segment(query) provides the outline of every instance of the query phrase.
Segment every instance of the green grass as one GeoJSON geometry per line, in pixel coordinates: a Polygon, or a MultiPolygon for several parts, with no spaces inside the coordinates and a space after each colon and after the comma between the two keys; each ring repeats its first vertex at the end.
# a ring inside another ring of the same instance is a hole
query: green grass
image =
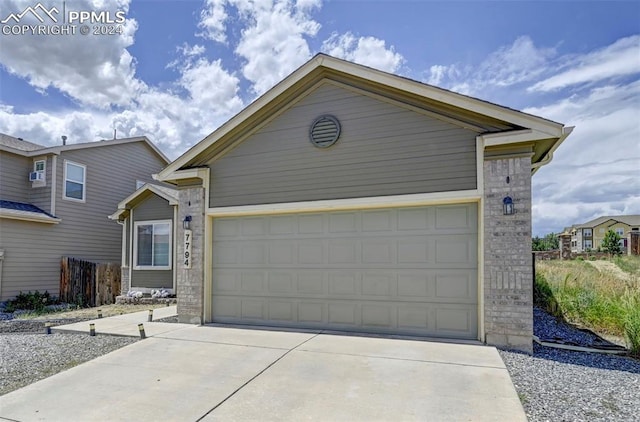
{"type": "Polygon", "coordinates": [[[640,276],[640,256],[632,256],[626,255],[628,256],[616,256],[612,261],[623,271],[636,276],[640,276]]]}
{"type": "Polygon", "coordinates": [[[556,316],[564,318],[568,322],[585,326],[599,333],[625,337],[632,354],[640,356],[640,285],[637,277],[633,276],[626,280],[619,279],[614,275],[599,271],[588,263],[583,261],[541,261],[536,264],[535,300],[537,305],[546,309],[556,316]]]}

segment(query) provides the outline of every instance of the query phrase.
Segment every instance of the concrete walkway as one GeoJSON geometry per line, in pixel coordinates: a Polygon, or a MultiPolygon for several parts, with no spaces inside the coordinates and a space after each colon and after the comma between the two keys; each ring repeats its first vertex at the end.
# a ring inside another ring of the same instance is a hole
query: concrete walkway
{"type": "MultiPolygon", "coordinates": [[[[526,417],[506,369],[495,348],[488,346],[326,334],[321,332],[294,332],[163,323],[144,323],[149,338],[0,397],[0,418],[21,421],[181,421],[247,420],[395,421],[414,420],[455,421],[526,421],[526,417]]],[[[97,332],[139,336],[137,323],[146,321],[147,312],[95,320],[97,332]]],[[[77,323],[55,329],[88,332],[88,323],[77,323]]],[[[154,310],[154,317],[161,318],[168,310],[154,310]]]]}

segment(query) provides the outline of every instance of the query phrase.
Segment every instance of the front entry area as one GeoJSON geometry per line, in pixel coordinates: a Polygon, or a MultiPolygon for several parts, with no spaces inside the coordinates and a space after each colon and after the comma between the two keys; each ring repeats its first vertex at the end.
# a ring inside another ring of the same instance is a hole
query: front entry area
{"type": "Polygon", "coordinates": [[[213,218],[212,277],[212,322],[250,324],[393,334],[400,334],[469,339],[478,339],[478,212],[476,203],[465,204],[341,211],[313,212],[235,217],[213,218]]]}

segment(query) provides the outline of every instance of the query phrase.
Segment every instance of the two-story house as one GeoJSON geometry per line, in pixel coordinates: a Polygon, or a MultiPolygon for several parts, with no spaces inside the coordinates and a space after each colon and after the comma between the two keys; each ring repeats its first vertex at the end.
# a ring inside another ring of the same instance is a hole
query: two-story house
{"type": "Polygon", "coordinates": [[[151,180],[151,175],[161,170],[169,161],[165,155],[145,137],[141,137],[72,144],[47,147],[0,133],[0,300],[10,299],[20,292],[48,290],[53,295],[59,295],[60,261],[62,256],[71,256],[95,262],[120,262],[122,254],[121,243],[123,229],[107,218],[121,199],[151,180]]]}
{"type": "Polygon", "coordinates": [[[628,246],[628,238],[630,231],[640,231],[640,215],[619,215],[615,216],[602,216],[582,224],[574,225],[568,229],[571,234],[571,252],[578,253],[596,249],[601,246],[607,231],[612,230],[621,237],[620,245],[624,252],[628,246]]]}

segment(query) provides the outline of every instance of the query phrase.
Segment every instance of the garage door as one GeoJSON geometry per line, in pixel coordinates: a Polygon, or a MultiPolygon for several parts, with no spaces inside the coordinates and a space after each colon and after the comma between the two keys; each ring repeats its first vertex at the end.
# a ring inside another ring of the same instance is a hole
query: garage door
{"type": "Polygon", "coordinates": [[[477,204],[456,205],[224,218],[213,218],[212,320],[218,322],[333,329],[366,332],[421,335],[458,338],[477,338],[477,204]]]}

